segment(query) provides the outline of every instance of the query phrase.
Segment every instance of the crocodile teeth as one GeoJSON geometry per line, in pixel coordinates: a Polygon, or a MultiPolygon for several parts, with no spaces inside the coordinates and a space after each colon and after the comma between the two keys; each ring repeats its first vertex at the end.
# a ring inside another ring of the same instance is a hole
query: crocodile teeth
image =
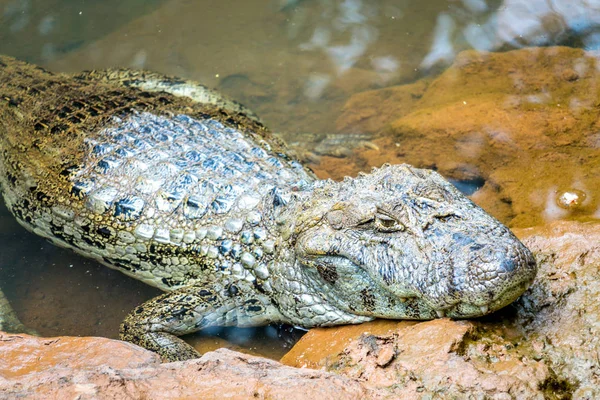
{"type": "Polygon", "coordinates": [[[481,313],[483,314],[487,314],[489,310],[489,307],[486,305],[482,306],[480,306],[481,313]]]}
{"type": "Polygon", "coordinates": [[[439,318],[441,318],[445,317],[445,311],[443,310],[436,310],[436,313],[439,318]]]}

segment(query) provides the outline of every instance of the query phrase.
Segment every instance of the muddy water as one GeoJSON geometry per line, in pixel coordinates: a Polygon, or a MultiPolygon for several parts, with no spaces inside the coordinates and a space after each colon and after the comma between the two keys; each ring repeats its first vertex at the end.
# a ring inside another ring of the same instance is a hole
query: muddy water
{"type": "MultiPolygon", "coordinates": [[[[406,131],[390,128],[396,121],[390,117],[382,125],[372,117],[384,114],[401,118],[406,105],[418,108],[419,102],[435,84],[430,85],[453,62],[460,51],[467,49],[494,51],[541,45],[566,44],[592,50],[600,48],[600,10],[589,1],[499,0],[428,1],[390,0],[371,1],[353,0],[259,0],[237,1],[137,0],[93,2],[66,0],[0,0],[0,52],[39,64],[57,72],[74,72],[86,69],[114,67],[144,68],[193,79],[217,88],[256,111],[271,129],[281,132],[287,141],[314,148],[313,135],[363,133],[372,138],[377,147],[357,148],[351,162],[327,156],[313,166],[321,176],[333,176],[336,170],[351,173],[388,160],[417,162],[432,153],[421,144],[437,139],[412,135],[409,148],[396,149],[406,131]],[[415,89],[379,93],[363,103],[356,94],[403,87],[413,83],[415,89]]],[[[0,206],[0,283],[25,323],[46,335],[97,335],[115,338],[121,318],[134,306],[158,294],[156,290],[99,265],[52,246],[22,230],[0,206]]],[[[227,330],[218,333],[230,342],[277,359],[299,333],[267,328],[259,330],[227,330]]],[[[496,197],[485,205],[498,201],[502,207],[494,214],[509,223],[516,213],[527,214],[527,209],[501,211],[515,204],[514,199],[532,197],[524,191],[507,200],[506,192],[488,184],[495,174],[455,174],[456,168],[447,167],[448,177],[467,181],[496,197]]],[[[433,131],[451,138],[445,148],[468,152],[479,151],[481,138],[468,132],[456,140],[435,126],[433,131]]],[[[457,153],[442,151],[445,161],[434,160],[423,166],[453,165],[457,153]]],[[[536,102],[553,101],[543,84],[539,84],[536,102]]],[[[506,172],[498,185],[519,181],[519,174],[506,172]]],[[[554,157],[562,165],[578,164],[572,158],[554,157]]],[[[591,125],[586,147],[595,146],[591,125]]],[[[560,72],[569,83],[573,75],[561,67],[560,72]]],[[[544,222],[525,218],[523,224],[544,222]]],[[[509,164],[510,160],[498,160],[494,165],[509,164]]],[[[520,80],[511,83],[517,92],[520,80]]],[[[576,98],[570,105],[581,107],[576,98]]],[[[535,56],[530,63],[535,72],[535,56]]],[[[595,193],[585,193],[589,200],[595,193]]]]}

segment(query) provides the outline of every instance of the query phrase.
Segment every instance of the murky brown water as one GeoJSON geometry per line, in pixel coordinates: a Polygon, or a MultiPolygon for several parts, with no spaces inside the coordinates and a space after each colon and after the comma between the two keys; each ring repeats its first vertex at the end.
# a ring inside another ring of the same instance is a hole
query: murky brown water
{"type": "MultiPolygon", "coordinates": [[[[59,72],[123,66],[149,69],[197,80],[218,89],[255,110],[273,130],[281,132],[288,142],[304,143],[307,134],[366,133],[378,140],[379,149],[356,150],[351,162],[325,156],[316,168],[322,176],[334,175],[333,171],[352,173],[376,163],[409,161],[435,167],[455,179],[469,180],[492,195],[493,200],[480,200],[506,222],[522,226],[545,221],[541,211],[532,218],[517,218],[528,213],[528,209],[516,209],[516,197],[509,198],[502,185],[519,181],[519,176],[497,177],[504,159],[498,161],[487,174],[452,164],[466,153],[481,151],[482,138],[476,133],[444,142],[443,160],[423,161],[422,144],[434,139],[426,137],[407,142],[397,128],[404,107],[433,107],[435,102],[427,98],[431,80],[420,81],[408,90],[394,92],[394,87],[441,74],[463,49],[496,51],[538,45],[566,44],[592,50],[600,49],[600,7],[590,1],[504,0],[434,0],[426,2],[379,0],[250,0],[246,1],[128,0],[99,2],[55,0],[0,0],[0,52],[33,62],[59,72]],[[393,89],[363,99],[352,95],[389,87],[393,89]],[[373,119],[376,114],[395,115],[384,123],[373,119]],[[401,143],[411,144],[398,150],[401,143]]],[[[66,251],[56,248],[27,233],[14,222],[4,207],[0,207],[0,283],[25,323],[47,335],[94,335],[115,337],[122,317],[134,306],[158,294],[156,290],[66,251]]],[[[277,358],[296,334],[267,328],[260,330],[226,330],[222,336],[256,352],[277,358]]],[[[580,164],[575,146],[588,150],[599,148],[595,124],[590,124],[579,143],[562,140],[557,146],[571,146],[571,151],[530,155],[533,144],[518,154],[521,160],[529,154],[531,166],[538,163],[537,157],[552,161],[559,171],[580,164]]],[[[550,182],[540,189],[542,204],[550,190],[566,192],[583,191],[588,202],[597,197],[587,171],[574,178],[571,186],[553,188],[550,182]]],[[[559,103],[547,82],[532,82],[531,103],[559,103]]],[[[558,73],[568,82],[594,78],[595,71],[580,72],[574,59],[570,66],[561,66],[558,73]]],[[[518,86],[528,80],[513,79],[513,88],[496,101],[499,106],[516,95],[523,96],[518,86]]],[[[522,140],[502,124],[494,126],[494,137],[508,135],[506,140],[522,140]]],[[[570,110],[595,106],[571,95],[570,110]]],[[[588,218],[600,218],[600,213],[590,208],[588,218]]],[[[485,82],[464,96],[485,90],[485,82]]],[[[516,68],[518,75],[527,72],[529,66],[516,68]]],[[[520,197],[535,196],[523,188],[520,197]]],[[[535,71],[537,56],[531,58],[531,68],[535,71]]]]}

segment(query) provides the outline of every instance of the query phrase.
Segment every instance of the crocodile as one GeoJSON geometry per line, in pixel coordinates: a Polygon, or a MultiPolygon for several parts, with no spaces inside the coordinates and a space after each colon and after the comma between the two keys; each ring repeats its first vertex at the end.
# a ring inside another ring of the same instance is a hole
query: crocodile
{"type": "Polygon", "coordinates": [[[281,322],[306,328],[360,323],[378,318],[396,319],[471,318],[491,313],[514,301],[533,281],[537,268],[532,254],[507,228],[472,202],[438,173],[405,165],[386,165],[341,181],[321,180],[287,153],[286,145],[263,126],[255,114],[194,82],[144,71],[122,70],[93,71],[72,75],[54,73],[6,56],[0,56],[0,189],[8,209],[25,228],[59,246],[66,247],[166,292],[140,305],[127,316],[119,329],[121,338],[156,352],[166,361],[193,359],[200,354],[178,337],[211,326],[255,326],[281,322]]]}

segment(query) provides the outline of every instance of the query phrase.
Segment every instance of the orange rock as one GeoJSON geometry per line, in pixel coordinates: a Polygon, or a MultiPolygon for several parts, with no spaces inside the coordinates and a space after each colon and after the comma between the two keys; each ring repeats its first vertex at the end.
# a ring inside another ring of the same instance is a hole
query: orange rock
{"type": "Polygon", "coordinates": [[[411,112],[418,101],[424,94],[430,82],[430,79],[423,79],[414,83],[375,90],[367,91],[353,95],[344,106],[341,114],[337,120],[336,125],[336,130],[341,133],[351,133],[380,132],[385,128],[393,121],[403,117],[411,112]]]}
{"type": "Polygon", "coordinates": [[[160,358],[154,353],[145,350],[130,343],[103,338],[93,337],[70,337],[40,338],[24,334],[9,334],[0,332],[0,376],[9,379],[19,379],[31,374],[42,373],[52,368],[93,368],[108,365],[116,369],[145,367],[160,362],[160,358]]]}
{"type": "Polygon", "coordinates": [[[307,333],[303,337],[281,360],[283,364],[296,367],[305,368],[313,368],[318,369],[324,367],[328,367],[336,362],[335,357],[362,334],[387,335],[401,328],[411,326],[417,322],[410,321],[374,320],[375,321],[357,325],[348,325],[337,327],[312,329],[307,333]]]}
{"type": "Polygon", "coordinates": [[[311,331],[301,339],[297,346],[281,361],[289,365],[323,366],[332,371],[365,381],[365,385],[379,395],[403,398],[415,398],[442,392],[447,398],[467,394],[478,396],[486,395],[492,398],[506,394],[523,398],[535,398],[541,394],[538,388],[550,374],[544,362],[523,361],[520,355],[506,350],[511,344],[497,335],[486,347],[471,346],[478,338],[479,323],[441,319],[418,323],[382,322],[376,325],[363,324],[364,330],[342,328],[338,329],[311,331]],[[487,362],[486,358],[498,357],[501,353],[504,358],[502,362],[487,362]],[[319,348],[324,343],[334,342],[334,344],[319,348]],[[346,347],[339,350],[344,342],[346,347]]]}
{"type": "Polygon", "coordinates": [[[291,368],[274,361],[222,349],[207,353],[201,359],[162,364],[157,355],[134,345],[109,339],[95,338],[58,337],[50,339],[0,333],[0,398],[63,399],[67,398],[88,399],[178,399],[187,398],[218,399],[225,398],[236,399],[259,398],[288,399],[323,398],[340,399],[360,399],[369,397],[367,390],[355,380],[323,371],[291,368]]]}

